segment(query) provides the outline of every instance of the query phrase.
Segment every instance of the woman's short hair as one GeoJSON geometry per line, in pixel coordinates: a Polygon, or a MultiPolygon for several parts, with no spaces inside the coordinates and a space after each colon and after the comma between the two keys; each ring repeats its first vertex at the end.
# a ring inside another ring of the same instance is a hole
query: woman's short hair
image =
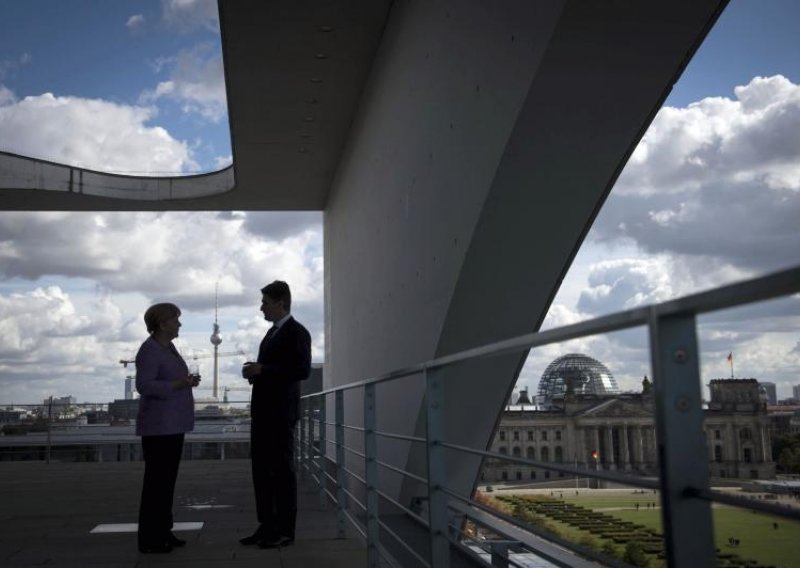
{"type": "Polygon", "coordinates": [[[161,324],[170,319],[181,315],[181,311],[175,304],[169,303],[159,303],[151,306],[147,309],[144,315],[144,319],[148,333],[152,334],[159,329],[161,324]]]}

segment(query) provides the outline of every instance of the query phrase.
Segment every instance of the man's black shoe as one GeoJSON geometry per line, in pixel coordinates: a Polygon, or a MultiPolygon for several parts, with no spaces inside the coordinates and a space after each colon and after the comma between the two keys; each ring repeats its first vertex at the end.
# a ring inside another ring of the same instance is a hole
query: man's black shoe
{"type": "Polygon", "coordinates": [[[173,546],[168,542],[163,542],[163,543],[148,545],[144,545],[140,544],[138,548],[141,553],[149,554],[152,553],[168,553],[172,551],[173,546]]]}
{"type": "Polygon", "coordinates": [[[265,538],[266,534],[264,530],[260,526],[253,534],[247,537],[241,538],[239,542],[244,545],[254,545],[258,543],[265,538]]]}
{"type": "Polygon", "coordinates": [[[280,536],[275,538],[269,539],[261,539],[258,543],[259,548],[266,549],[278,548],[293,545],[294,539],[290,537],[284,536],[280,536]]]}
{"type": "Polygon", "coordinates": [[[174,534],[170,533],[167,538],[167,543],[174,547],[182,547],[186,545],[188,541],[181,539],[177,538],[174,534]]]}

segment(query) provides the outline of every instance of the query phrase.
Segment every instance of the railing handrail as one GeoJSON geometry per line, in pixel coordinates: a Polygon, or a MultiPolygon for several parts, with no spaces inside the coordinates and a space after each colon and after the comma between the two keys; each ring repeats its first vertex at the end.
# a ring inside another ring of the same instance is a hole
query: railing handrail
{"type": "Polygon", "coordinates": [[[305,395],[301,398],[310,398],[363,387],[370,384],[376,384],[422,373],[431,370],[487,356],[508,353],[596,334],[607,333],[647,324],[655,316],[666,316],[691,313],[696,315],[772,299],[800,292],[800,266],[759,277],[692,294],[660,303],[651,304],[543,331],[532,332],[443,356],[418,364],[398,369],[366,379],[352,382],[305,395]]]}

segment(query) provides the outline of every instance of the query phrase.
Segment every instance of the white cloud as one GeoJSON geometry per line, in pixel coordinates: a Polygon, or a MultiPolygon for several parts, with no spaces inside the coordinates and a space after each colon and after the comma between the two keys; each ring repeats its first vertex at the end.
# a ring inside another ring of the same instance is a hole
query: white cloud
{"type": "Polygon", "coordinates": [[[165,98],[177,102],[185,113],[198,114],[208,120],[218,122],[226,116],[227,106],[222,58],[220,53],[213,44],[203,43],[190,48],[182,50],[173,58],[159,59],[155,66],[160,69],[166,67],[171,69],[169,80],[160,82],[154,89],[143,92],[139,100],[146,104],[165,98]]]}
{"type": "Polygon", "coordinates": [[[125,25],[128,29],[135,32],[141,29],[145,24],[145,17],[141,14],[136,14],[129,17],[125,25]]]}
{"type": "Polygon", "coordinates": [[[183,32],[188,32],[198,29],[202,29],[214,33],[219,33],[218,0],[162,0],[162,16],[167,25],[183,32]]]}
{"type": "Polygon", "coordinates": [[[20,154],[71,165],[110,172],[145,174],[173,174],[196,170],[197,166],[186,143],[172,138],[164,128],[146,125],[157,115],[154,107],[131,106],[95,99],[56,96],[50,93],[26,97],[18,101],[0,93],[0,120],[0,148],[20,154]]]}
{"type": "MultiPolygon", "coordinates": [[[[218,286],[224,350],[243,350],[252,359],[268,325],[259,314],[260,287],[275,279],[285,279],[292,286],[295,316],[312,331],[314,356],[320,361],[324,351],[322,305],[321,218],[312,226],[303,214],[284,213],[281,225],[270,230],[273,214],[259,213],[220,214],[214,213],[125,213],[7,212],[0,214],[0,280],[17,292],[0,297],[0,384],[4,401],[37,401],[49,393],[74,394],[82,400],[107,400],[120,396],[122,372],[118,360],[132,356],[145,335],[140,315],[150,302],[171,301],[182,307],[184,327],[177,345],[188,354],[207,349],[216,282],[218,286]],[[87,294],[65,291],[90,284],[87,294]],[[260,229],[260,235],[248,230],[248,224],[260,229]],[[292,216],[298,221],[294,231],[290,230],[292,216]]],[[[221,373],[225,383],[235,380],[242,357],[222,360],[221,373]]]]}
{"type": "MultiPolygon", "coordinates": [[[[304,222],[290,235],[283,226],[274,238],[266,230],[260,237],[245,229],[246,222],[260,226],[258,219],[269,215],[254,213],[241,217],[226,217],[211,213],[172,212],[168,213],[45,213],[10,212],[0,215],[0,273],[5,279],[20,278],[35,280],[48,276],[62,276],[91,279],[103,287],[118,292],[139,292],[154,300],[167,297],[188,308],[212,305],[215,283],[219,281],[220,305],[252,305],[252,292],[273,279],[284,279],[291,282],[297,302],[320,301],[322,296],[322,268],[314,258],[321,255],[321,226],[309,227],[303,214],[295,215],[304,222]]],[[[284,214],[289,224],[293,214],[284,214]]]]}
{"type": "Polygon", "coordinates": [[[756,77],[749,84],[735,88],[736,99],[708,98],[684,108],[664,108],[659,113],[626,167],[588,238],[606,242],[628,238],[644,252],[692,257],[704,264],[735,267],[742,275],[754,275],[796,264],[800,247],[800,233],[797,229],[800,216],[800,86],[779,75],[765,78],[756,77]]]}

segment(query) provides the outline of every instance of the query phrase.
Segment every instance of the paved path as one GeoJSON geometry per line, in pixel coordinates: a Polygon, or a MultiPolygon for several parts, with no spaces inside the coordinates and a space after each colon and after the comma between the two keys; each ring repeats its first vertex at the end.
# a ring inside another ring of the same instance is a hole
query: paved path
{"type": "Polygon", "coordinates": [[[318,494],[304,485],[300,491],[298,525],[295,545],[281,550],[264,550],[240,545],[237,540],[253,531],[256,523],[248,459],[223,461],[183,461],[176,489],[175,522],[204,522],[201,530],[176,533],[189,544],[166,555],[143,555],[137,552],[135,533],[90,534],[91,530],[101,523],[136,523],[143,468],[143,463],[74,463],[0,462],[0,567],[52,566],[61,568],[96,567],[190,566],[194,568],[250,567],[271,568],[348,568],[366,565],[366,550],[351,528],[346,539],[336,539],[335,511],[320,508],[318,494]]]}

